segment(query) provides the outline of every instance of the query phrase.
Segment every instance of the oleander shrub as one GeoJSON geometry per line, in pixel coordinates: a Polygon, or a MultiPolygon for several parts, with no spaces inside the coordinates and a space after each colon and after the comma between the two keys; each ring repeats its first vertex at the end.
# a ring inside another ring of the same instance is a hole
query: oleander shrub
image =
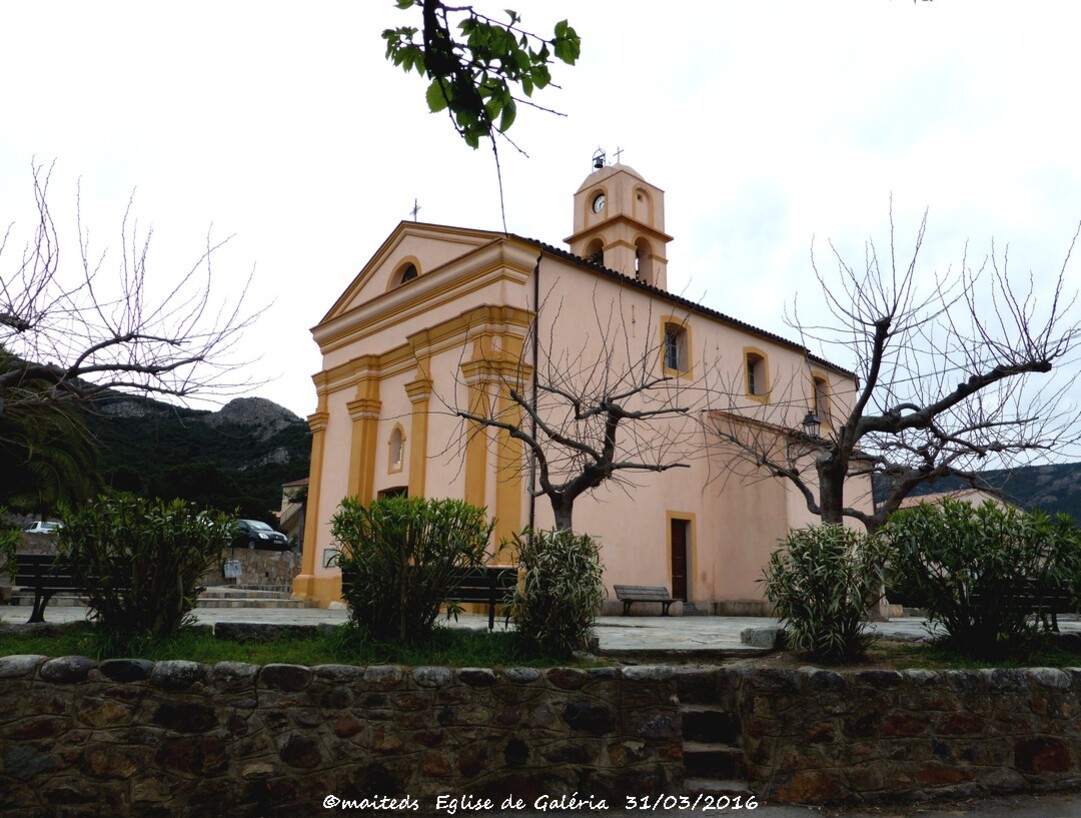
{"type": "MultiPolygon", "coordinates": [[[[6,584],[7,579],[13,579],[16,571],[15,556],[21,537],[19,530],[10,524],[7,518],[7,513],[5,507],[0,507],[0,584],[6,584]]],[[[4,617],[0,616],[0,621],[4,617]]]]}
{"type": "Polygon", "coordinates": [[[574,651],[587,649],[594,622],[605,596],[598,544],[592,537],[566,530],[526,532],[514,536],[518,565],[522,578],[511,605],[511,613],[520,639],[528,650],[567,659],[574,651]]]}
{"type": "Polygon", "coordinates": [[[0,506],[0,578],[13,576],[15,569],[14,558],[21,540],[20,530],[9,522],[6,507],[0,506]]]}
{"type": "Polygon", "coordinates": [[[107,635],[121,639],[145,636],[173,638],[182,627],[193,622],[192,611],[203,588],[199,578],[220,560],[223,549],[229,544],[235,519],[227,514],[202,512],[183,500],[148,499],[125,494],[93,500],[76,511],[63,510],[64,526],[58,533],[58,557],[69,565],[78,583],[83,587],[91,615],[107,635]]]}
{"type": "MultiPolygon", "coordinates": [[[[332,534],[340,548],[337,563],[343,574],[343,597],[348,606],[351,620],[371,639],[412,645],[431,634],[442,605],[459,569],[484,565],[489,557],[487,549],[492,527],[484,510],[458,500],[399,497],[380,498],[365,506],[355,497],[344,498],[332,520],[332,534]]],[[[448,601],[446,610],[448,618],[457,616],[462,606],[448,601]]]]}
{"type": "Polygon", "coordinates": [[[1076,597],[1079,565],[1077,531],[1065,514],[1053,519],[1041,511],[1025,513],[1016,508],[989,501],[979,505],[948,499],[936,504],[926,503],[895,513],[881,532],[890,550],[890,562],[898,584],[913,589],[923,599],[930,621],[941,625],[953,650],[980,658],[997,658],[1027,650],[1038,628],[1038,616],[1048,596],[1068,588],[1076,597]]]}
{"type": "Polygon", "coordinates": [[[765,595],[784,624],[788,647],[809,654],[812,658],[828,662],[848,661],[863,656],[873,638],[867,629],[868,614],[882,596],[885,554],[881,543],[877,538],[843,526],[827,524],[791,531],[771,556],[765,570],[765,595]]]}

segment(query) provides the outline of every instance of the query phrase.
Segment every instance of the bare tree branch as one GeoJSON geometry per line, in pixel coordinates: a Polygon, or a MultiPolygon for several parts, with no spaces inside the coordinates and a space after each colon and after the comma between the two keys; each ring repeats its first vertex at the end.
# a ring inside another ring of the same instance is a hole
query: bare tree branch
{"type": "MultiPolygon", "coordinates": [[[[221,394],[249,384],[231,378],[245,362],[232,358],[235,346],[255,318],[244,307],[248,284],[230,285],[238,294],[228,300],[219,300],[213,266],[214,255],[229,240],[217,241],[208,234],[205,249],[193,265],[182,270],[159,298],[148,287],[152,230],[141,233],[133,216],[133,199],[129,200],[120,228],[120,251],[113,270],[106,272],[110,257],[106,250],[92,251],[89,231],[82,223],[81,190],[78,195],[78,265],[61,266],[61,245],[48,201],[52,167],[33,164],[32,175],[37,221],[15,266],[7,269],[10,225],[0,243],[0,440],[18,447],[38,420],[71,405],[88,407],[107,390],[185,398],[204,393],[221,394]]],[[[168,271],[154,270],[155,287],[170,279],[168,271]]]]}
{"type": "MultiPolygon", "coordinates": [[[[743,462],[793,483],[805,498],[809,511],[832,523],[850,516],[873,530],[920,484],[953,476],[979,485],[979,470],[990,464],[1004,466],[1076,447],[1081,441],[1081,412],[1071,395],[1077,384],[1076,347],[1081,331],[1075,311],[1076,297],[1065,291],[1066,272],[1081,226],[1071,242],[1056,279],[1041,299],[1031,274],[1025,286],[1009,273],[1008,248],[1000,254],[994,245],[983,263],[970,267],[967,245],[959,267],[936,275],[920,296],[918,292],[919,263],[928,225],[925,211],[907,261],[899,262],[891,207],[888,257],[881,258],[873,241],[867,241],[863,266],[857,270],[830,244],[836,272],[827,276],[812,253],[812,266],[831,321],[812,325],[802,321],[795,308],[785,317],[805,342],[833,352],[832,359],[847,362],[859,377],[859,388],[834,404],[841,410],[823,437],[803,439],[803,459],[777,458],[778,449],[770,438],[785,434],[780,431],[735,434],[721,425],[719,436],[743,462]],[[870,470],[888,493],[872,514],[844,501],[845,483],[852,475],[870,470]]],[[[731,387],[731,401],[743,390],[731,387]]]]}

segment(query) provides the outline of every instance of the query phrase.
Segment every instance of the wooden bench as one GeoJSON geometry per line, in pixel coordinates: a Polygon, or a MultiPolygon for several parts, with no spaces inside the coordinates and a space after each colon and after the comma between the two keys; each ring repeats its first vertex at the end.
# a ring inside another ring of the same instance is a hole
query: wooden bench
{"type": "MultiPolygon", "coordinates": [[[[30,588],[34,593],[34,602],[28,623],[44,622],[44,609],[55,593],[62,592],[80,593],[86,588],[79,582],[65,562],[52,554],[38,554],[16,553],[14,567],[15,567],[13,587],[30,588]]],[[[130,588],[130,576],[125,574],[120,582],[114,582],[114,587],[130,588]]]]}
{"type": "Polygon", "coordinates": [[[617,585],[613,586],[618,600],[623,602],[623,616],[628,615],[631,605],[635,602],[659,602],[662,606],[662,615],[667,616],[669,607],[675,600],[669,594],[666,587],[662,586],[617,585]]]}
{"type": "Polygon", "coordinates": [[[53,555],[17,553],[15,557],[15,565],[14,586],[25,587],[34,590],[34,601],[29,623],[44,622],[43,612],[47,604],[55,593],[82,590],[68,568],[53,555]]]}
{"type": "MultiPolygon", "coordinates": [[[[1075,613],[1074,599],[1065,589],[1053,584],[1047,586],[1042,594],[1037,592],[1037,583],[1030,582],[1028,592],[1015,597],[1007,604],[1010,610],[1016,611],[1026,616],[1034,616],[1046,631],[1059,632],[1057,614],[1075,613]]],[[[972,604],[979,604],[980,600],[979,594],[974,593],[971,598],[972,604]]]]}
{"type": "Polygon", "coordinates": [[[485,567],[459,569],[454,585],[445,597],[446,601],[480,603],[488,604],[489,630],[494,630],[495,605],[501,604],[505,605],[511,603],[518,581],[518,570],[512,567],[485,567]]]}
{"type": "MultiPolygon", "coordinates": [[[[488,605],[488,630],[494,630],[495,606],[499,604],[510,604],[518,581],[518,570],[512,567],[502,567],[482,566],[478,567],[456,569],[452,586],[444,597],[444,601],[459,602],[484,603],[488,605]]],[[[352,584],[352,580],[344,570],[342,576],[343,591],[352,584]]]]}

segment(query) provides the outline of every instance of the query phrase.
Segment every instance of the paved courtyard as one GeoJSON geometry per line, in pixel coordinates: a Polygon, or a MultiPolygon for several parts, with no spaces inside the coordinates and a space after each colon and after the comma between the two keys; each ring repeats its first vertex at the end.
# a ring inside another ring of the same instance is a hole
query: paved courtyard
{"type": "MultiPolygon", "coordinates": [[[[596,630],[601,651],[642,656],[672,654],[694,655],[719,652],[750,655],[764,651],[741,642],[741,633],[748,628],[764,628],[776,625],[778,620],[766,617],[672,616],[609,616],[598,618],[596,630]]],[[[265,624],[339,624],[346,621],[347,613],[344,609],[264,608],[200,608],[194,613],[200,623],[247,622],[265,624]]],[[[926,619],[909,617],[871,624],[872,629],[889,638],[912,640],[926,638],[928,632],[926,619]]],[[[49,607],[45,611],[45,620],[55,623],[86,619],[86,609],[81,607],[49,607]]],[[[6,625],[25,622],[31,609],[25,606],[2,606],[0,610],[0,618],[6,625]]],[[[452,626],[477,629],[487,628],[487,616],[468,614],[450,622],[452,626]]],[[[1081,620],[1076,616],[1063,616],[1059,621],[1061,631],[1081,633],[1081,620]]],[[[503,619],[496,618],[496,629],[504,628],[503,619]]]]}

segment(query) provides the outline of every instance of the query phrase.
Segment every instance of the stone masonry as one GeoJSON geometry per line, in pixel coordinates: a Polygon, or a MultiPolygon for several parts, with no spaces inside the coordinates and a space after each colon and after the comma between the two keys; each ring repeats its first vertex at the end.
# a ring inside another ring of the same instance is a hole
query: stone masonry
{"type": "Polygon", "coordinates": [[[760,800],[817,803],[912,799],[1077,787],[1081,782],[1081,669],[834,672],[815,668],[785,670],[744,667],[639,667],[580,669],[306,666],[112,660],[97,663],[82,657],[9,656],[0,659],[0,812],[6,816],[79,815],[303,815],[321,813],[324,798],[410,797],[419,801],[421,814],[433,814],[437,795],[493,800],[495,810],[507,795],[531,805],[540,797],[604,798],[610,810],[621,808],[627,794],[679,795],[685,784],[685,759],[725,738],[725,773],[741,778],[760,800]]]}
{"type": "Polygon", "coordinates": [[[683,702],[720,704],[737,719],[744,757],[744,776],[761,800],[806,803],[874,801],[1072,788],[1081,783],[1081,669],[1002,669],[931,671],[927,670],[838,672],[814,668],[795,670],[722,668],[709,671],[686,670],[677,675],[679,695],[683,702]]]}
{"type": "Polygon", "coordinates": [[[421,814],[431,814],[436,794],[469,795],[501,802],[508,794],[532,804],[537,797],[578,794],[617,799],[627,794],[670,793],[682,787],[680,724],[672,675],[643,669],[450,669],[443,667],[253,665],[227,662],[210,666],[184,661],[105,660],[100,664],[83,657],[8,656],[0,659],[0,812],[6,816],[77,815],[131,816],[306,815],[322,811],[323,798],[413,797],[422,803],[421,814]]]}

